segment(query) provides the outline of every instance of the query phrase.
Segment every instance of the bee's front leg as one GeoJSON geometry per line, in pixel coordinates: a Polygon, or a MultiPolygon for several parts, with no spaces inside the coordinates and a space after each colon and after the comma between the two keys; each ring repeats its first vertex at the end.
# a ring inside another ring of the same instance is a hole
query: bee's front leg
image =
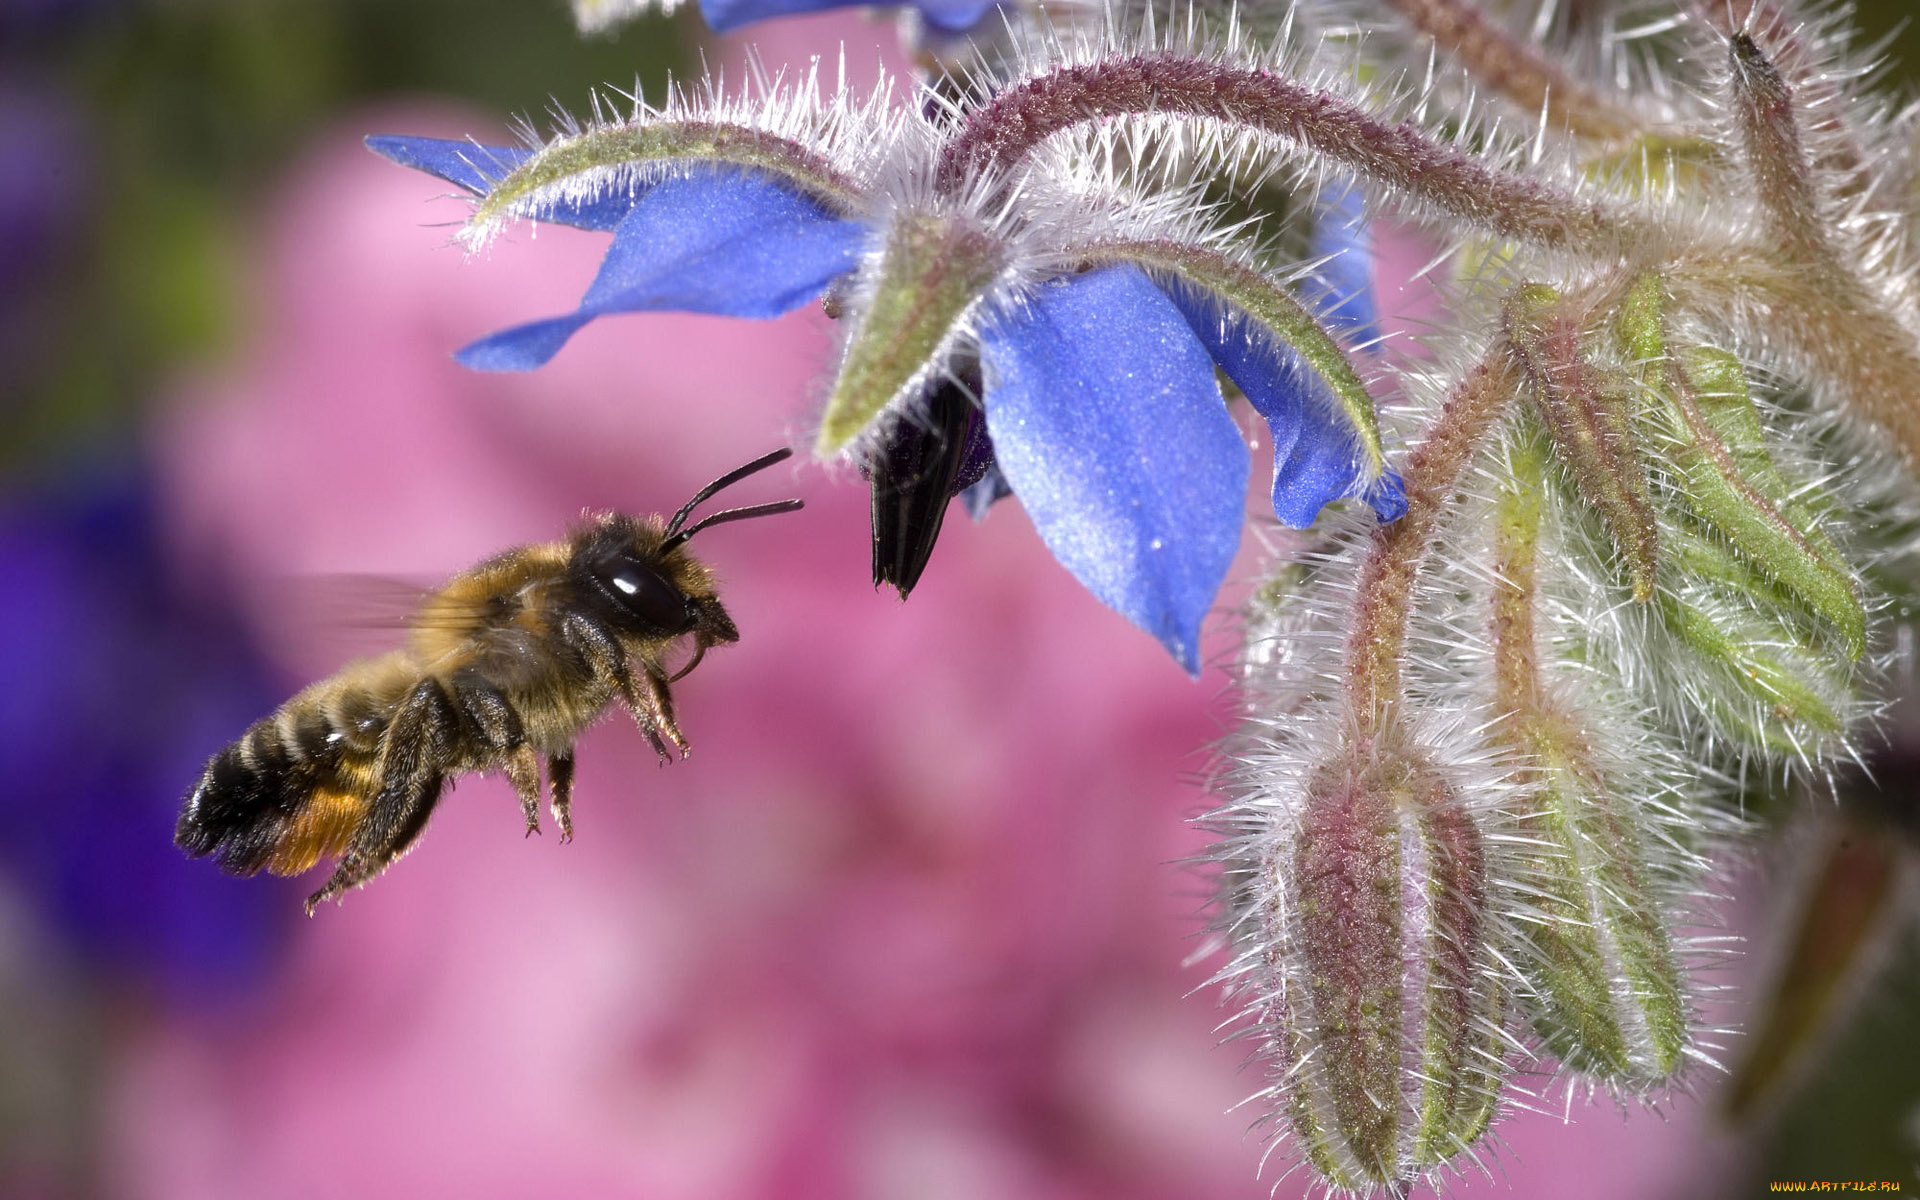
{"type": "Polygon", "coordinates": [[[663,764],[673,758],[667,746],[668,739],[685,755],[688,745],[674,722],[671,703],[664,681],[647,672],[644,688],[637,682],[628,664],[626,652],[615,635],[599,623],[582,615],[569,616],[562,629],[562,637],[585,661],[596,676],[610,681],[663,764]]]}
{"type": "Polygon", "coordinates": [[[682,759],[690,753],[690,744],[677,726],[668,680],[651,669],[645,669],[637,679],[630,676],[630,685],[626,691],[627,702],[636,720],[654,742],[657,751],[664,760],[668,755],[660,740],[661,734],[677,748],[682,759]]]}

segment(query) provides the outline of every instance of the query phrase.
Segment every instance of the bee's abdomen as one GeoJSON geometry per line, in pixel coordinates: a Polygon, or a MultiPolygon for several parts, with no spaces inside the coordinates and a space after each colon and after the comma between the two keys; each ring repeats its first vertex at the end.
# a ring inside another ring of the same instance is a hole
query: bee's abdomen
{"type": "Polygon", "coordinates": [[[176,843],[191,856],[212,856],[223,869],[241,875],[266,869],[278,874],[295,874],[310,867],[320,856],[340,853],[362,818],[373,790],[379,735],[385,730],[382,698],[355,688],[320,687],[301,694],[213,757],[185,805],[176,828],[176,843]]]}
{"type": "Polygon", "coordinates": [[[193,857],[212,854],[224,869],[242,874],[253,874],[265,865],[289,808],[293,767],[284,747],[274,744],[276,736],[271,720],[256,723],[242,739],[224,748],[211,759],[182,812],[176,830],[176,843],[193,857]]]}

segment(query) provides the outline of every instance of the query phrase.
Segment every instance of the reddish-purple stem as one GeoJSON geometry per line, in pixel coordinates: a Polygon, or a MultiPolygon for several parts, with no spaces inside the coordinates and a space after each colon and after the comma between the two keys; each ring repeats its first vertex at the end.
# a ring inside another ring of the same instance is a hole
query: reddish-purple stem
{"type": "Polygon", "coordinates": [[[1645,233],[1630,216],[1531,179],[1507,172],[1433,139],[1414,124],[1383,121],[1349,100],[1265,71],[1150,53],[1061,68],[1011,86],[968,114],[941,152],[936,183],[941,192],[955,193],[974,179],[1011,168],[1052,135],[1079,124],[1133,115],[1183,116],[1210,119],[1292,140],[1499,234],[1547,245],[1593,248],[1632,243],[1645,233]]]}

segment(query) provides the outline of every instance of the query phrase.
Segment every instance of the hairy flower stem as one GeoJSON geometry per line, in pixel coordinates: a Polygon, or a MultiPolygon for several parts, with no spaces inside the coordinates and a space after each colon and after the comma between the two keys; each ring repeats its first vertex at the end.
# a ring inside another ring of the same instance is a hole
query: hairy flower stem
{"type": "Polygon", "coordinates": [[[1737,31],[1730,39],[1731,107],[1740,136],[1741,150],[1765,220],[1766,249],[1760,261],[1731,257],[1715,287],[1734,286],[1745,301],[1772,318],[1764,323],[1774,339],[1846,389],[1857,414],[1881,426],[1899,446],[1909,465],[1920,469],[1920,408],[1912,400],[1920,391],[1920,363],[1915,334],[1866,280],[1832,236],[1815,176],[1802,143],[1798,119],[1805,106],[1752,37],[1737,31]]]}
{"type": "Polygon", "coordinates": [[[1516,289],[1505,306],[1505,328],[1528,381],[1527,393],[1553,440],[1558,456],[1578,481],[1580,494],[1601,514],[1631,575],[1635,600],[1646,602],[1655,592],[1659,558],[1658,529],[1634,429],[1634,400],[1620,379],[1598,369],[1585,357],[1582,316],[1550,287],[1534,286],[1516,289]]]}
{"type": "Polygon", "coordinates": [[[1059,69],[1012,85],[967,115],[941,151],[935,185],[943,192],[956,193],[974,179],[1011,168],[1052,135],[1082,123],[1133,115],[1182,116],[1208,119],[1285,138],[1345,164],[1501,236],[1551,247],[1611,255],[1620,245],[1663,244],[1670,240],[1652,223],[1626,211],[1579,198],[1545,183],[1507,172],[1434,139],[1414,124],[1385,122],[1346,99],[1264,71],[1162,55],[1138,55],[1059,69]]]}
{"type": "Polygon", "coordinates": [[[1346,687],[1351,720],[1357,737],[1370,741],[1393,726],[1401,696],[1401,665],[1414,589],[1437,528],[1451,501],[1460,478],[1518,388],[1522,374],[1504,341],[1495,353],[1474,368],[1449,397],[1422,443],[1408,458],[1403,474],[1409,510],[1399,521],[1376,529],[1359,577],[1352,628],[1347,645],[1346,687]]]}
{"type": "Polygon", "coordinates": [[[1473,5],[1457,0],[1387,0],[1447,56],[1464,66],[1477,82],[1529,112],[1544,114],[1545,121],[1579,136],[1604,141],[1625,141],[1643,131],[1635,116],[1570,78],[1542,54],[1539,48],[1520,41],[1487,20],[1473,5]]]}

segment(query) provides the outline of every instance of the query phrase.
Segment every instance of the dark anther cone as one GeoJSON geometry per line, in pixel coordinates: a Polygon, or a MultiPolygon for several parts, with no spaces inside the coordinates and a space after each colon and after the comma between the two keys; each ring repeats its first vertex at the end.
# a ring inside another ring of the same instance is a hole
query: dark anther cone
{"type": "Polygon", "coordinates": [[[871,483],[872,573],[875,587],[891,583],[904,599],[916,585],[931,556],[951,496],[980,479],[993,459],[983,414],[974,400],[966,381],[949,379],[932,388],[911,411],[896,417],[879,440],[867,466],[871,483]]]}

